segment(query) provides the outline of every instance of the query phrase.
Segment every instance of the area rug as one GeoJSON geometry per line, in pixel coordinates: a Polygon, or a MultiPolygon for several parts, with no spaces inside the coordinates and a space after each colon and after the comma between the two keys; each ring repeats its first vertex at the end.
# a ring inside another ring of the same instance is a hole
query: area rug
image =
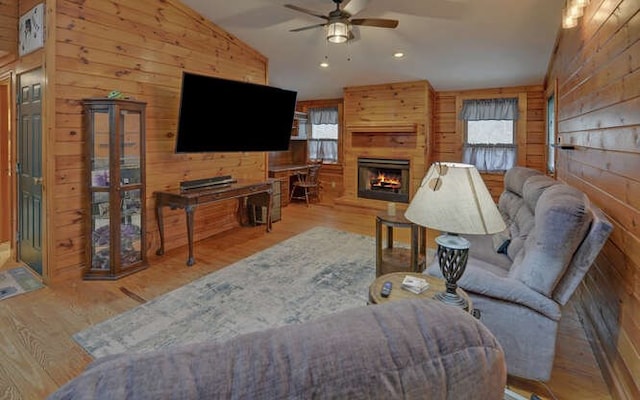
{"type": "Polygon", "coordinates": [[[26,267],[18,267],[7,270],[0,271],[0,301],[20,294],[29,292],[43,287],[42,282],[35,277],[32,273],[28,271],[26,267]]]}
{"type": "Polygon", "coordinates": [[[289,239],[117,316],[75,334],[74,338],[93,358],[125,352],[145,352],[180,344],[210,340],[224,340],[240,334],[283,325],[307,321],[327,314],[365,305],[368,299],[368,288],[375,278],[375,238],[322,227],[317,227],[289,239]]]}

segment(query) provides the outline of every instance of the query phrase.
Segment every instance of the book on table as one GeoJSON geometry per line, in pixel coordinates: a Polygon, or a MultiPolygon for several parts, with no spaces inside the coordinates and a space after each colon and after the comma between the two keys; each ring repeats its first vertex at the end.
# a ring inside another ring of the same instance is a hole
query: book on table
{"type": "Polygon", "coordinates": [[[426,279],[421,278],[412,276],[405,276],[401,286],[404,289],[416,294],[420,294],[429,288],[429,284],[426,279]]]}

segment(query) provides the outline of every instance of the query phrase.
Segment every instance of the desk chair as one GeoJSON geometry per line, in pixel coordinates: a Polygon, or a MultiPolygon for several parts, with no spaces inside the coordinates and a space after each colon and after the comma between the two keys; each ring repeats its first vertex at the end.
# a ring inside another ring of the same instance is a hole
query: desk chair
{"type": "Polygon", "coordinates": [[[307,166],[309,167],[303,173],[296,173],[296,179],[293,184],[290,196],[290,200],[295,199],[305,200],[308,208],[310,204],[310,198],[319,200],[320,193],[319,172],[321,165],[318,163],[307,166]]]}

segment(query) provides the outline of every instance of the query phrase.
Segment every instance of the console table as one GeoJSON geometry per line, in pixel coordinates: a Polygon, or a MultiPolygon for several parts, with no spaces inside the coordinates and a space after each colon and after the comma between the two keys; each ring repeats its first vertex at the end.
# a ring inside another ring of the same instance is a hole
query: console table
{"type": "Polygon", "coordinates": [[[195,262],[193,251],[193,228],[195,208],[199,205],[237,198],[241,201],[238,212],[240,223],[244,224],[247,219],[244,201],[247,197],[262,194],[266,197],[265,201],[267,210],[266,227],[267,232],[271,231],[271,208],[273,187],[271,182],[259,182],[257,183],[233,183],[217,187],[197,189],[185,191],[160,191],[154,192],[156,203],[156,214],[158,227],[160,235],[160,248],[156,251],[157,255],[164,255],[164,236],[163,207],[169,207],[173,209],[184,209],[186,216],[189,255],[186,264],[191,267],[195,262]]]}

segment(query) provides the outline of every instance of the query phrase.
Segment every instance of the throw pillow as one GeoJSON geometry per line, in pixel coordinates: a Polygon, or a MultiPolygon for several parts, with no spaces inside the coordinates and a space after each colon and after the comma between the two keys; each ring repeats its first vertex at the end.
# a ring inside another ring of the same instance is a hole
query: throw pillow
{"type": "Polygon", "coordinates": [[[494,250],[498,253],[507,254],[507,249],[510,243],[511,239],[509,228],[507,227],[506,229],[493,235],[492,237],[493,245],[494,250]]]}

